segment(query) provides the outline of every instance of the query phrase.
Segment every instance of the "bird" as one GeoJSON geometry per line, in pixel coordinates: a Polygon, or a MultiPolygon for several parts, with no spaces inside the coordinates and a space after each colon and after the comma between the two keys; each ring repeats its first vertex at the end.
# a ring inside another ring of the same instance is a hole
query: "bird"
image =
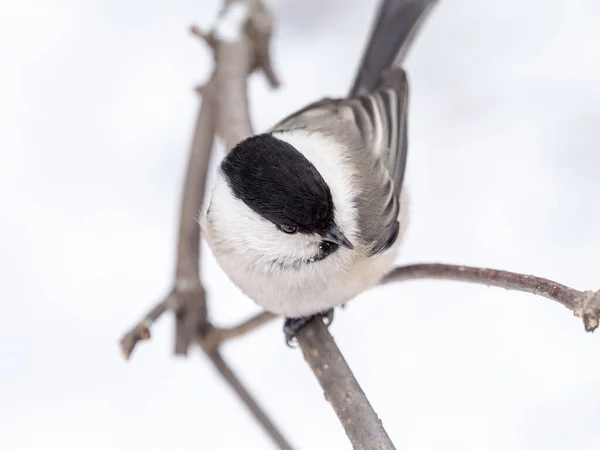
{"type": "Polygon", "coordinates": [[[403,187],[407,160],[409,87],[407,75],[400,63],[417,27],[433,2],[410,0],[384,0],[377,13],[374,26],[349,94],[342,98],[325,98],[312,102],[281,120],[265,131],[240,141],[228,152],[219,165],[206,211],[200,215],[201,230],[219,266],[241,291],[266,310],[283,317],[286,341],[290,344],[299,330],[315,316],[320,316],[328,326],[333,319],[334,308],[345,304],[366,290],[376,285],[394,265],[407,224],[407,195],[403,187]]]}

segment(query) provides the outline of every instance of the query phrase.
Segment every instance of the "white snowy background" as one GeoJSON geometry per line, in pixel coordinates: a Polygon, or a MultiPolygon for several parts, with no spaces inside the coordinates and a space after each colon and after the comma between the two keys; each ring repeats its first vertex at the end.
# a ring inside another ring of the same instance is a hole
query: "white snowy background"
{"type": "MultiPolygon", "coordinates": [[[[171,286],[180,192],[198,101],[192,89],[211,72],[211,53],[186,31],[192,22],[208,28],[214,19],[220,0],[87,0],[1,0],[0,9],[0,446],[3,450],[60,449],[273,449],[270,440],[197,350],[187,359],[172,357],[173,319],[167,315],[154,327],[152,340],[139,346],[128,364],[121,356],[117,339],[171,286]]],[[[600,7],[597,0],[440,1],[406,61],[411,82],[410,147],[407,180],[412,199],[412,219],[400,263],[427,261],[469,264],[533,273],[582,289],[600,289],[600,176],[600,7]]],[[[359,297],[336,316],[332,332],[399,449],[597,450],[600,437],[600,336],[584,333],[581,323],[563,307],[546,299],[491,288],[436,281],[418,281],[379,288],[359,297]]],[[[326,95],[343,95],[351,82],[374,11],[375,0],[269,0],[278,20],[272,55],[284,86],[272,93],[261,76],[251,78],[251,106],[257,131],[308,102],[326,95]]],[[[350,448],[342,429],[300,353],[284,346],[279,320],[224,348],[224,355],[297,449],[350,448]]],[[[215,323],[232,325],[259,310],[238,292],[216,266],[204,245],[203,274],[215,323]]]]}

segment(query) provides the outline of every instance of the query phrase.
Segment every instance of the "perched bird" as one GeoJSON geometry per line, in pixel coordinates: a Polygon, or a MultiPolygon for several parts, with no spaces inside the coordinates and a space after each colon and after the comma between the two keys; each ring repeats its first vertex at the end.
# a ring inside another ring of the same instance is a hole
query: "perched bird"
{"type": "Polygon", "coordinates": [[[279,122],[265,133],[253,136],[237,144],[221,162],[206,213],[200,216],[204,235],[218,263],[235,284],[261,307],[286,318],[284,329],[289,343],[299,328],[317,313],[332,320],[333,308],[343,304],[377,283],[391,268],[396,257],[406,221],[406,206],[402,190],[407,157],[407,128],[408,84],[405,71],[398,65],[418,25],[433,2],[412,0],[383,0],[354,84],[347,98],[325,99],[312,103],[279,122]]]}

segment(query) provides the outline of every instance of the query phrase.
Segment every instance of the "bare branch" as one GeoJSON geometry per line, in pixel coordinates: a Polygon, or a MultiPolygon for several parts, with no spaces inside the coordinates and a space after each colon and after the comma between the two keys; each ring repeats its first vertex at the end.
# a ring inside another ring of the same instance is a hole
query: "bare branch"
{"type": "Polygon", "coordinates": [[[255,2],[253,8],[251,16],[253,18],[247,23],[246,32],[252,39],[255,44],[255,48],[256,60],[255,69],[260,69],[264,74],[272,88],[276,88],[280,86],[280,82],[272,66],[272,61],[270,55],[270,44],[274,21],[272,15],[262,2],[255,2]]]}
{"type": "Polygon", "coordinates": [[[600,314],[600,291],[579,291],[553,281],[540,277],[493,269],[441,264],[416,264],[405,266],[397,267],[387,274],[380,284],[385,284],[393,282],[420,279],[430,279],[451,280],[482,284],[539,295],[556,301],[570,309],[578,317],[583,319],[586,331],[594,331],[598,326],[600,314]]]}
{"type": "Polygon", "coordinates": [[[326,398],[332,405],[354,449],[368,449],[391,450],[395,448],[381,422],[345,360],[331,335],[321,319],[314,319],[299,331],[296,338],[302,350],[305,359],[312,369],[325,394],[326,398]]]}
{"type": "MultiPolygon", "coordinates": [[[[175,354],[186,354],[190,343],[194,340],[199,330],[206,326],[207,315],[205,293],[199,278],[199,260],[200,256],[199,237],[200,229],[196,219],[203,201],[207,171],[214,139],[214,106],[211,95],[205,95],[200,107],[194,131],[182,197],[179,228],[176,271],[173,289],[165,300],[156,305],[147,316],[121,339],[121,348],[125,357],[129,358],[138,341],[150,338],[149,326],[168,309],[175,311],[176,321],[175,354]]],[[[210,89],[203,89],[202,92],[210,92],[210,89]]]]}
{"type": "Polygon", "coordinates": [[[205,293],[199,278],[199,226],[196,219],[203,200],[207,170],[214,138],[214,110],[210,96],[205,96],[202,102],[196,123],[184,186],[181,207],[176,270],[174,286],[167,298],[155,306],[132,330],[125,334],[121,340],[121,348],[125,357],[129,358],[136,344],[141,340],[150,339],[150,327],[168,308],[176,312],[175,354],[186,354],[190,344],[195,338],[199,330],[206,326],[207,315],[205,293]]]}
{"type": "Polygon", "coordinates": [[[183,190],[181,206],[174,293],[175,297],[176,322],[175,333],[175,353],[181,355],[187,354],[189,345],[194,341],[198,332],[206,327],[207,317],[206,296],[199,277],[200,241],[200,230],[197,218],[203,202],[208,166],[212,152],[215,126],[214,111],[214,98],[211,91],[208,87],[202,91],[203,97],[194,132],[183,190]]]}
{"type": "Polygon", "coordinates": [[[262,68],[272,86],[278,84],[270,64],[268,45],[271,34],[272,18],[260,0],[227,0],[215,28],[209,34],[192,25],[190,32],[201,38],[212,49],[215,61],[215,69],[207,85],[195,89],[203,98],[193,137],[182,196],[176,270],[173,290],[167,299],[159,304],[120,341],[123,353],[128,359],[137,342],[150,337],[149,326],[168,309],[174,310],[176,317],[175,354],[186,354],[191,343],[198,343],[227,382],[238,395],[279,448],[286,450],[291,447],[221,357],[217,347],[225,340],[240,336],[271,320],[275,316],[265,312],[235,327],[228,329],[215,328],[208,319],[205,291],[200,280],[200,227],[197,219],[204,198],[208,168],[216,130],[229,148],[252,133],[248,109],[246,87],[247,79],[253,70],[262,68]]]}
{"type": "Polygon", "coordinates": [[[582,300],[576,308],[575,307],[574,313],[577,317],[581,317],[586,331],[591,332],[595,331],[599,327],[600,307],[600,290],[598,291],[585,291],[582,300]]]}
{"type": "Polygon", "coordinates": [[[195,25],[190,26],[190,33],[198,37],[211,48],[214,49],[216,45],[216,41],[213,34],[211,33],[207,33],[205,32],[195,25]]]}
{"type": "Polygon", "coordinates": [[[267,433],[281,450],[292,450],[291,446],[282,435],[256,401],[242,384],[239,379],[223,359],[218,351],[209,351],[207,355],[215,367],[251,412],[267,433]]]}
{"type": "Polygon", "coordinates": [[[181,210],[177,255],[176,278],[175,282],[176,290],[185,292],[196,289],[200,282],[199,278],[200,238],[199,239],[200,229],[197,219],[203,203],[209,161],[213,145],[215,125],[214,114],[214,101],[212,85],[210,81],[202,91],[203,97],[194,132],[182,195],[181,210]]]}
{"type": "Polygon", "coordinates": [[[162,316],[162,314],[168,310],[172,299],[173,293],[170,293],[167,297],[152,308],[144,317],[144,318],[122,337],[120,342],[123,355],[127,359],[129,359],[134,348],[139,341],[148,339],[151,337],[150,330],[151,325],[162,316]]]}
{"type": "Polygon", "coordinates": [[[201,345],[206,350],[210,350],[215,349],[228,340],[240,337],[271,321],[278,317],[270,312],[264,311],[249,319],[231,328],[213,328],[203,337],[201,345]]]}

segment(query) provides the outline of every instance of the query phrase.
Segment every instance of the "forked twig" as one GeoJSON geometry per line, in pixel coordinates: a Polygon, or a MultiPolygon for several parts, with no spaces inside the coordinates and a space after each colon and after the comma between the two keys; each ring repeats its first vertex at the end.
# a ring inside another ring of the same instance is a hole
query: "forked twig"
{"type": "Polygon", "coordinates": [[[172,310],[176,317],[175,354],[187,354],[189,346],[196,341],[219,372],[253,414],[259,423],[280,449],[291,449],[290,445],[222,358],[218,349],[222,342],[249,332],[273,318],[270,313],[262,313],[235,327],[224,329],[214,327],[209,320],[205,292],[199,277],[200,267],[200,229],[197,219],[202,206],[206,186],[207,172],[215,134],[223,138],[230,147],[251,133],[247,104],[246,87],[247,78],[254,69],[264,68],[271,85],[278,84],[271,68],[267,50],[271,33],[272,19],[260,0],[228,0],[220,15],[220,21],[211,33],[205,33],[196,27],[191,27],[191,32],[205,41],[214,52],[215,68],[209,81],[196,91],[203,97],[194,132],[182,195],[176,271],[173,289],[166,299],[158,304],[121,339],[122,352],[128,359],[138,341],[150,338],[150,327],[166,310],[172,310]],[[233,25],[222,21],[230,20],[235,8],[239,21],[239,7],[245,11],[235,35],[225,33],[220,27],[233,25]]]}

